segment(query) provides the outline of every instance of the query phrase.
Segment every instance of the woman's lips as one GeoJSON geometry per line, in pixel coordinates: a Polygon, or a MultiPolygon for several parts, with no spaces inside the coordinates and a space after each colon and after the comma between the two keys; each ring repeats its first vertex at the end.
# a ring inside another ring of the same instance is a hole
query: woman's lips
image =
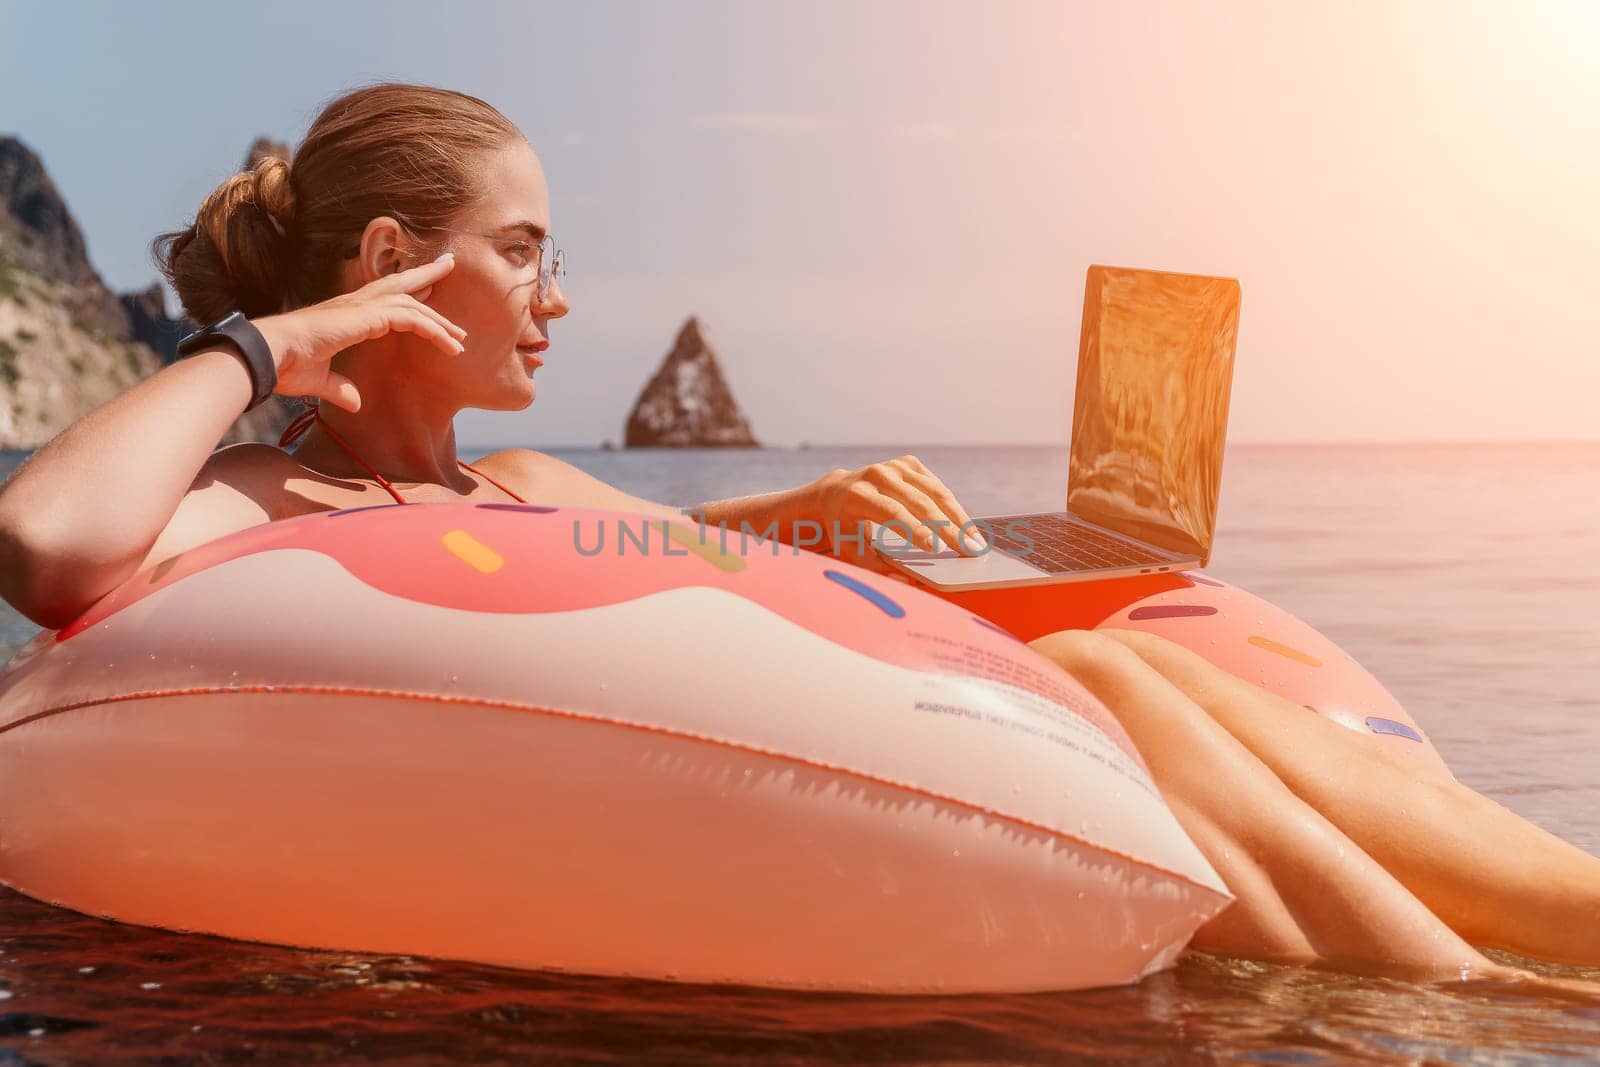
{"type": "Polygon", "coordinates": [[[535,369],[543,365],[544,361],[538,354],[549,347],[549,341],[542,341],[532,345],[517,345],[517,349],[524,361],[530,368],[535,369]]]}

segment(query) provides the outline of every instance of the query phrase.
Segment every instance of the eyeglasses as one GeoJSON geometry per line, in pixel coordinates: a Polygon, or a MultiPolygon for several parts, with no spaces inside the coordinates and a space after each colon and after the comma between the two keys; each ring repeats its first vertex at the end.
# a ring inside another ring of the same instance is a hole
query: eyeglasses
{"type": "MultiPolygon", "coordinates": [[[[489,234],[438,226],[432,226],[419,229],[440,231],[495,240],[513,250],[518,259],[517,266],[523,269],[532,268],[538,279],[537,297],[541,305],[547,301],[551,290],[566,273],[564,251],[555,248],[553,238],[548,234],[537,243],[507,236],[503,234],[489,234]]],[[[359,254],[361,246],[355,245],[345,251],[344,259],[355,259],[359,254]]]]}

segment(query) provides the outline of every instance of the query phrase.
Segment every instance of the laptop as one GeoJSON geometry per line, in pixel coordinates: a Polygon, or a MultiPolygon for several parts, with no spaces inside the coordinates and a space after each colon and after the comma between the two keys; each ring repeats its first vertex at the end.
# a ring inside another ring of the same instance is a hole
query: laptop
{"type": "Polygon", "coordinates": [[[1241,297],[1237,279],[1093,265],[1087,269],[1064,512],[990,516],[977,519],[988,542],[987,550],[969,557],[947,548],[927,553],[887,526],[873,542],[882,560],[916,580],[942,590],[963,591],[1096,580],[1201,567],[1211,559],[1241,297]]]}

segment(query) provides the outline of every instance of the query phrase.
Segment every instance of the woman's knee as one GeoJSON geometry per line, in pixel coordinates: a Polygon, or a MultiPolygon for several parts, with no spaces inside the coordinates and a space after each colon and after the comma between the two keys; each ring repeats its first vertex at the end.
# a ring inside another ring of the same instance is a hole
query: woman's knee
{"type": "Polygon", "coordinates": [[[1240,679],[1212,663],[1191,649],[1159,635],[1138,630],[1107,628],[1097,631],[1107,640],[1133,655],[1150,668],[1187,692],[1209,690],[1220,684],[1240,683],[1240,679]]]}
{"type": "Polygon", "coordinates": [[[1080,629],[1068,629],[1045,634],[1027,643],[1037,651],[1065,666],[1064,659],[1075,662],[1093,659],[1099,655],[1110,654],[1116,644],[1097,631],[1080,629]]]}
{"type": "Polygon", "coordinates": [[[1030,646],[1085,683],[1092,679],[1134,673],[1149,669],[1133,650],[1099,631],[1070,629],[1044,635],[1029,642],[1030,646]]]}
{"type": "Polygon", "coordinates": [[[1182,645],[1156,634],[1138,630],[1109,627],[1094,631],[1105,638],[1138,654],[1145,659],[1165,659],[1190,657],[1194,654],[1182,645]]]}

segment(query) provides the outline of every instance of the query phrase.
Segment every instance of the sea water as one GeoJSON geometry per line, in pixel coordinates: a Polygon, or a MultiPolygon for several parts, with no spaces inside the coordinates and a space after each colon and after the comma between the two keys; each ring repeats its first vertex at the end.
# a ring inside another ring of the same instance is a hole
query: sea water
{"type": "MultiPolygon", "coordinates": [[[[1133,1062],[1221,1058],[1297,1064],[1359,1060],[1536,1063],[1600,1061],[1600,996],[1561,998],[1494,984],[1441,987],[1196,956],[1133,987],[1054,995],[899,998],[797,994],[543,974],[416,958],[305,951],[161,932],[99,921],[0,890],[0,1063],[344,1062],[1055,1063],[1091,1056],[1133,1062]]],[[[1579,847],[1600,852],[1600,462],[1600,445],[1233,447],[1225,460],[1216,551],[1209,570],[1298,614],[1363,662],[1412,711],[1461,780],[1579,847]]],[[[800,485],[835,467],[851,468],[912,451],[976,514],[1061,509],[1067,458],[1063,448],[910,446],[744,451],[547,450],[634,494],[676,505],[800,485]]],[[[6,658],[37,629],[0,603],[0,658],[6,658]]],[[[1550,973],[1600,981],[1600,970],[1542,967],[1550,973]]],[[[1,477],[23,456],[0,455],[1,477]]]]}

